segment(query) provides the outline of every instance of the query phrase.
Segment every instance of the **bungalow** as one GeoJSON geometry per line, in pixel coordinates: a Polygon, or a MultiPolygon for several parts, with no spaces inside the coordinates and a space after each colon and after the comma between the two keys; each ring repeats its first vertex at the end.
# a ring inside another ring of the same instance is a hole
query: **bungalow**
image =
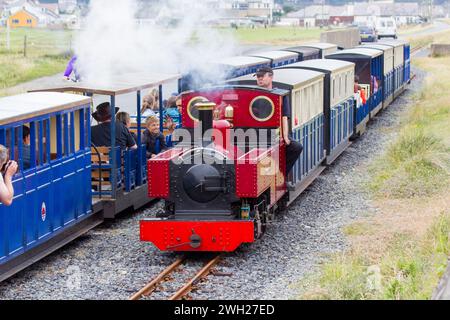
{"type": "Polygon", "coordinates": [[[37,17],[25,9],[22,9],[11,15],[8,19],[9,26],[12,28],[24,27],[35,28],[38,24],[39,21],[37,17]]]}

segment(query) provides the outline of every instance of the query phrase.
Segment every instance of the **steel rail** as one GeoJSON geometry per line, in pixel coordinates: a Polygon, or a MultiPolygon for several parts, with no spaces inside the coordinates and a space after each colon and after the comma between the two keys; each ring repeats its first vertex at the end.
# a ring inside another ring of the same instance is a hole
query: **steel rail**
{"type": "Polygon", "coordinates": [[[217,256],[207,263],[196,275],[177,292],[172,296],[168,299],[171,300],[180,300],[187,295],[200,280],[205,277],[209,274],[211,273],[211,269],[219,262],[222,256],[221,255],[217,255],[217,256]]]}
{"type": "Polygon", "coordinates": [[[153,280],[138,292],[129,298],[129,300],[138,300],[151,294],[164,279],[184,262],[186,258],[184,257],[178,259],[172,264],[164,270],[153,280]]]}

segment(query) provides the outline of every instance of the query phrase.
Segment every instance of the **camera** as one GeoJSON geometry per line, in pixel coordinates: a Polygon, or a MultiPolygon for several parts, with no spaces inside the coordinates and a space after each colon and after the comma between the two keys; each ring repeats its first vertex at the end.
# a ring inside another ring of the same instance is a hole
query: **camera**
{"type": "Polygon", "coordinates": [[[5,162],[0,171],[0,172],[4,177],[8,169],[12,163],[12,161],[8,160],[9,161],[5,162]]]}

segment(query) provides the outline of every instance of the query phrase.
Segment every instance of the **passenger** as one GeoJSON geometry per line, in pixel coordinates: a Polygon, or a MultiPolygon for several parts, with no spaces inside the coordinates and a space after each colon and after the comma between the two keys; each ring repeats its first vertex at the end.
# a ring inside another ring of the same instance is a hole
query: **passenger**
{"type": "Polygon", "coordinates": [[[360,95],[361,103],[362,105],[366,104],[366,93],[364,89],[363,90],[359,84],[359,77],[357,76],[355,76],[354,84],[355,88],[355,94],[357,90],[358,91],[360,95]]]}
{"type": "Polygon", "coordinates": [[[378,86],[378,81],[377,77],[372,75],[371,78],[371,83],[373,90],[374,94],[378,92],[379,84],[378,86]]]}
{"type": "Polygon", "coordinates": [[[118,112],[116,115],[116,120],[120,122],[125,125],[125,126],[133,137],[135,142],[137,143],[137,135],[133,132],[131,130],[131,118],[128,112],[118,112]]]}
{"type": "MultiPolygon", "coordinates": [[[[91,139],[93,144],[98,147],[102,146],[111,147],[111,119],[112,119],[110,103],[108,101],[97,106],[97,110],[93,115],[94,119],[100,123],[96,126],[93,126],[91,130],[91,139]]],[[[133,137],[129,131],[123,123],[116,121],[116,127],[115,125],[116,135],[115,140],[116,146],[120,146],[122,150],[128,148],[133,149],[137,149],[136,143],[133,137]]],[[[120,109],[116,108],[116,112],[120,109]]]]}
{"type": "Polygon", "coordinates": [[[159,110],[156,106],[155,100],[154,96],[150,95],[148,95],[143,98],[143,102],[141,110],[141,116],[144,117],[154,116],[159,117],[159,110]]]}
{"type": "Polygon", "coordinates": [[[71,80],[75,82],[77,82],[81,80],[81,78],[78,72],[77,73],[77,68],[76,64],[77,60],[77,56],[75,55],[74,55],[69,62],[67,66],[64,74],[64,78],[69,81],[71,80]],[[75,78],[73,79],[71,79],[71,74],[74,73],[75,78]]]}
{"type": "MultiPolygon", "coordinates": [[[[285,142],[286,146],[286,175],[289,175],[300,156],[303,150],[303,146],[297,141],[291,140],[290,131],[289,120],[291,116],[291,108],[288,95],[283,98],[282,123],[282,130],[283,138],[285,142]]],[[[273,86],[273,76],[274,74],[272,68],[268,67],[261,67],[255,75],[257,78],[257,85],[263,88],[270,90],[274,89],[273,86]]]]}
{"type": "Polygon", "coordinates": [[[31,147],[30,130],[27,126],[23,126],[22,130],[23,134],[22,133],[23,139],[22,155],[23,163],[23,170],[27,170],[27,169],[31,168],[31,147]]]}
{"type": "Polygon", "coordinates": [[[9,206],[12,204],[14,196],[14,189],[12,183],[12,177],[16,174],[18,167],[17,163],[14,161],[9,161],[9,150],[1,144],[0,146],[0,166],[1,170],[0,179],[0,203],[5,204],[3,205],[9,206]]]}
{"type": "Polygon", "coordinates": [[[168,100],[168,106],[166,110],[164,112],[164,117],[170,117],[173,121],[173,123],[177,126],[179,126],[180,122],[180,113],[177,104],[179,100],[181,103],[181,98],[175,96],[171,96],[168,100]]]}
{"type": "Polygon", "coordinates": [[[155,89],[152,89],[150,95],[152,95],[154,99],[155,103],[155,109],[158,110],[159,110],[160,106],[159,91],[157,88],[153,88],[155,89]]]}
{"type": "Polygon", "coordinates": [[[159,119],[156,117],[148,117],[146,120],[146,129],[143,134],[143,142],[146,146],[146,154],[148,159],[153,158],[158,154],[166,149],[165,136],[160,132],[159,119]]]}

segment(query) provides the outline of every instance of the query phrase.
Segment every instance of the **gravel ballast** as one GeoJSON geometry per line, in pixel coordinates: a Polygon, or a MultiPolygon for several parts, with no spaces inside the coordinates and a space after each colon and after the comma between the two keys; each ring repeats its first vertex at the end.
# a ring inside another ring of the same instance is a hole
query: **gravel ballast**
{"type": "MultiPolygon", "coordinates": [[[[369,124],[367,133],[351,145],[332,166],[326,169],[322,174],[283,214],[278,215],[263,237],[255,244],[245,245],[235,252],[227,254],[216,270],[222,273],[231,273],[231,276],[210,276],[206,282],[199,285],[199,290],[191,294],[192,299],[235,299],[240,300],[263,299],[293,299],[299,294],[296,285],[300,280],[316,270],[327,254],[344,250],[348,246],[341,228],[359,217],[377,212],[361,185],[367,176],[367,165],[384,151],[390,142],[396,137],[401,115],[411,103],[413,93],[419,90],[425,74],[414,68],[417,76],[406,92],[369,124]]],[[[158,210],[162,210],[162,203],[157,203],[138,213],[124,215],[114,222],[107,222],[10,279],[0,284],[0,300],[19,299],[126,299],[141,288],[177,258],[178,254],[160,252],[150,244],[139,242],[139,220],[145,217],[153,217],[158,210]]],[[[167,295],[156,292],[153,298],[162,298],[167,295]]]]}

